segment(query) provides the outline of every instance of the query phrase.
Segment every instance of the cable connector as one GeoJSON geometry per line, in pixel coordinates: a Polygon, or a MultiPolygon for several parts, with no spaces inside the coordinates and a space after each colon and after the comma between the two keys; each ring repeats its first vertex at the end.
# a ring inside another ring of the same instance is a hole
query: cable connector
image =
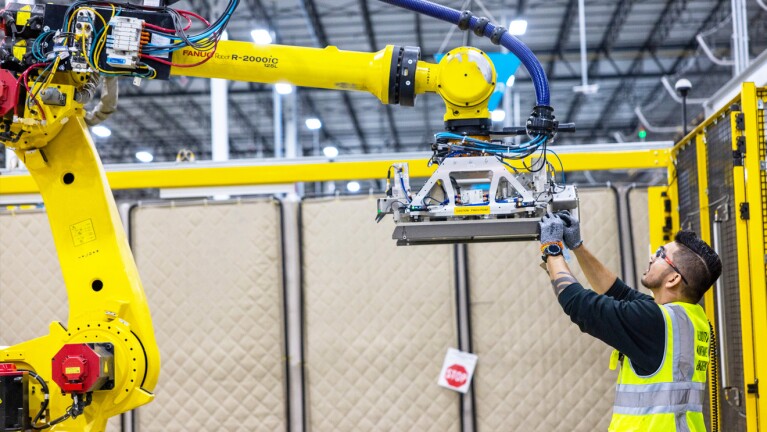
{"type": "Polygon", "coordinates": [[[526,123],[527,133],[531,136],[536,136],[540,135],[544,136],[551,137],[555,134],[558,128],[558,122],[553,114],[553,107],[542,105],[536,105],[526,123]]]}
{"type": "Polygon", "coordinates": [[[490,37],[491,42],[496,45],[499,45],[502,37],[507,31],[506,27],[499,26],[494,29],[494,30],[490,37]]]}
{"type": "Polygon", "coordinates": [[[479,37],[483,37],[484,35],[485,29],[489,23],[489,19],[485,17],[480,17],[477,22],[473,30],[475,35],[479,37]]]}
{"type": "Polygon", "coordinates": [[[472,14],[470,10],[465,10],[461,12],[460,18],[457,25],[460,30],[465,31],[469,29],[470,27],[470,21],[472,17],[472,14]]]}

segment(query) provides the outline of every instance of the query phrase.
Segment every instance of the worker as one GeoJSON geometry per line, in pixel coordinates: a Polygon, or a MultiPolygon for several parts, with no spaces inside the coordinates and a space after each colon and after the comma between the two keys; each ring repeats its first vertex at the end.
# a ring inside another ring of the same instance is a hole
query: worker
{"type": "Polygon", "coordinates": [[[705,431],[703,409],[711,333],[711,327],[699,302],[705,293],[721,275],[722,265],[718,254],[692,231],[678,231],[673,241],[660,247],[650,259],[649,265],[640,282],[652,291],[654,298],[630,288],[592,254],[581,239],[579,220],[567,212],[545,215],[539,224],[543,257],[556,296],[564,311],[581,330],[601,340],[615,349],[609,362],[612,370],[620,363],[613,414],[608,431],[705,431]],[[573,252],[593,291],[585,289],[572,274],[563,255],[564,245],[573,252]]]}

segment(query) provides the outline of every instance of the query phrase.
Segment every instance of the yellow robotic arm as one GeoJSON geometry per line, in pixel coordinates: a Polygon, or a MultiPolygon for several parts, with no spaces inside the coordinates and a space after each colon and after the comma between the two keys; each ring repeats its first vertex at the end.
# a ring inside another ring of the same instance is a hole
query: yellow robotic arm
{"type": "Polygon", "coordinates": [[[385,104],[413,106],[417,95],[430,92],[439,94],[446,103],[445,121],[474,119],[489,124],[488,101],[495,87],[496,74],[492,62],[483,51],[469,47],[456,48],[445,55],[439,65],[420,60],[419,48],[388,46],[375,53],[344,51],[332,46],[323,49],[275,45],[257,45],[249,42],[221,41],[214,53],[185,49],[174,52],[171,74],[264,83],[287,83],[304,87],[360,91],[369,92],[385,104]],[[198,66],[185,67],[199,62],[207,56],[211,58],[198,66]]]}
{"type": "MultiPolygon", "coordinates": [[[[42,66],[0,70],[4,93],[5,121],[0,125],[1,139],[24,163],[39,186],[47,211],[69,299],[69,322],[50,324],[50,334],[0,350],[0,363],[4,363],[8,392],[13,378],[21,376],[30,400],[25,412],[2,427],[34,427],[60,431],[103,431],[108,418],[150,402],[160,371],[160,357],[143,288],[105,174],[84,120],[83,97],[95,78],[91,67],[58,73],[57,69],[67,58],[57,54],[49,68],[42,66]]],[[[439,65],[419,61],[418,49],[388,46],[377,53],[348,52],[332,47],[321,49],[273,45],[262,47],[246,42],[220,41],[215,53],[188,49],[175,51],[170,74],[268,83],[285,82],[299,86],[369,92],[384,103],[413,105],[417,93],[436,92],[446,99],[445,121],[467,117],[488,119],[487,101],[495,84],[495,72],[488,57],[474,47],[453,50],[439,65]],[[203,64],[185,68],[208,58],[203,64]]],[[[34,11],[19,5],[3,18],[19,26],[36,26],[34,11]]],[[[14,58],[5,61],[22,63],[29,52],[17,49],[14,58]]],[[[0,409],[11,409],[6,402],[0,402],[0,409]]]]}
{"type": "MultiPolygon", "coordinates": [[[[488,139],[491,124],[488,104],[497,76],[488,55],[476,48],[462,47],[448,52],[437,65],[420,60],[418,48],[389,46],[376,53],[342,51],[333,46],[320,49],[217,40],[226,23],[219,20],[197,38],[185,34],[169,43],[153,42],[156,34],[170,31],[183,13],[131,5],[81,0],[71,5],[8,5],[0,14],[5,34],[0,51],[0,142],[14,151],[36,181],[47,210],[70,304],[68,323],[52,322],[49,335],[0,349],[0,394],[28,395],[30,400],[3,398],[0,404],[3,422],[0,430],[104,431],[107,419],[152,401],[161,363],[145,294],[103,168],[85,122],[84,104],[92,97],[101,76],[123,76],[164,79],[176,75],[268,83],[286,82],[298,86],[368,92],[384,103],[412,106],[418,93],[435,92],[445,100],[445,129],[451,134],[442,138],[443,158],[450,157],[451,143],[461,143],[463,160],[481,158],[498,165],[498,175],[509,177],[488,139]]],[[[445,192],[446,201],[436,211],[423,196],[413,198],[405,184],[406,167],[395,167],[395,195],[388,195],[379,211],[391,211],[395,199],[414,212],[412,217],[460,215],[457,204],[471,204],[470,199],[484,199],[482,193],[467,195],[457,203],[458,191],[445,192]]],[[[503,218],[539,214],[542,208],[515,178],[509,178],[505,194],[492,211],[503,218]]],[[[557,129],[549,106],[541,106],[541,118],[532,118],[521,132],[544,131],[524,151],[539,147],[557,129]]],[[[491,32],[487,22],[464,13],[458,25],[491,32]]],[[[471,215],[483,214],[485,206],[472,207],[471,215]]],[[[231,17],[237,2],[233,0],[226,14],[231,17]]],[[[438,184],[450,187],[448,173],[438,184]]],[[[505,33],[492,30],[494,42],[505,33]]],[[[493,224],[504,232],[507,225],[493,224]]]]}

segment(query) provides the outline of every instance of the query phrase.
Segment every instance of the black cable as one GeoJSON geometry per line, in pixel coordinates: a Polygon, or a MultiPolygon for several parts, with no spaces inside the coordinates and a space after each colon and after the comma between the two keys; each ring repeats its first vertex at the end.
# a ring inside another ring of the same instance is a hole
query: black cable
{"type": "Polygon", "coordinates": [[[385,196],[390,197],[392,193],[391,178],[391,172],[393,167],[394,169],[394,165],[390,165],[388,169],[387,170],[387,188],[385,192],[385,196]]]}
{"type": "Polygon", "coordinates": [[[42,404],[40,409],[32,422],[33,426],[42,417],[49,403],[49,389],[47,385],[40,375],[31,370],[21,369],[17,370],[21,372],[26,372],[40,383],[44,396],[44,400],[42,404]]]}
{"type": "Polygon", "coordinates": [[[716,337],[713,326],[709,320],[710,334],[711,332],[709,356],[710,357],[711,377],[710,395],[711,405],[711,428],[712,432],[717,432],[719,423],[719,382],[718,375],[719,371],[718,358],[718,347],[716,337]]]}
{"type": "Polygon", "coordinates": [[[69,410],[68,409],[67,413],[60,417],[51,421],[51,422],[41,425],[34,425],[31,427],[35,430],[43,430],[54,426],[61,423],[69,418],[70,418],[69,410]]]}
{"type": "MultiPolygon", "coordinates": [[[[44,400],[38,412],[32,421],[32,429],[37,430],[43,430],[59,424],[71,417],[76,417],[72,415],[73,411],[77,409],[76,402],[66,410],[65,414],[47,423],[39,425],[37,423],[43,416],[49,404],[50,398],[49,388],[43,378],[32,370],[22,369],[18,369],[19,372],[26,372],[40,383],[44,396],[44,400]]],[[[82,408],[91,404],[92,399],[92,394],[87,394],[82,408]]]]}

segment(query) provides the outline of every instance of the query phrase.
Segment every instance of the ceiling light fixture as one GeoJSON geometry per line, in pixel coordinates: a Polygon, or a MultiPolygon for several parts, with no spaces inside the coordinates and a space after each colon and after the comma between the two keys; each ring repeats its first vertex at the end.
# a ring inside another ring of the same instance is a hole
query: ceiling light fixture
{"type": "Polygon", "coordinates": [[[311,130],[317,130],[321,128],[322,127],[322,123],[320,119],[316,118],[306,118],[305,123],[306,127],[311,130]]]}
{"type": "Polygon", "coordinates": [[[92,133],[97,136],[103,138],[109,137],[112,134],[110,129],[102,125],[92,126],[91,131],[92,133]]]}
{"type": "Polygon", "coordinates": [[[527,20],[521,19],[516,19],[511,21],[509,26],[509,30],[508,30],[511,35],[517,36],[524,35],[526,31],[528,23],[527,20]]]}
{"type": "Polygon", "coordinates": [[[328,146],[323,148],[323,154],[328,158],[332,158],[330,159],[337,157],[339,154],[339,149],[333,146],[328,146]]]}
{"type": "Polygon", "coordinates": [[[282,95],[288,95],[292,93],[293,91],[293,86],[289,84],[285,83],[278,83],[274,85],[277,92],[278,93],[282,95]]]}
{"type": "Polygon", "coordinates": [[[359,192],[359,191],[361,187],[359,182],[355,181],[349,181],[346,186],[348,191],[354,193],[359,192]]]}
{"type": "Polygon", "coordinates": [[[264,29],[255,29],[251,31],[251,36],[255,44],[260,45],[267,45],[273,43],[273,38],[271,34],[268,30],[264,29]]]}
{"type": "Polygon", "coordinates": [[[147,163],[153,161],[154,157],[153,156],[150,152],[146,151],[138,151],[135,155],[138,160],[142,162],[147,163]]]}

